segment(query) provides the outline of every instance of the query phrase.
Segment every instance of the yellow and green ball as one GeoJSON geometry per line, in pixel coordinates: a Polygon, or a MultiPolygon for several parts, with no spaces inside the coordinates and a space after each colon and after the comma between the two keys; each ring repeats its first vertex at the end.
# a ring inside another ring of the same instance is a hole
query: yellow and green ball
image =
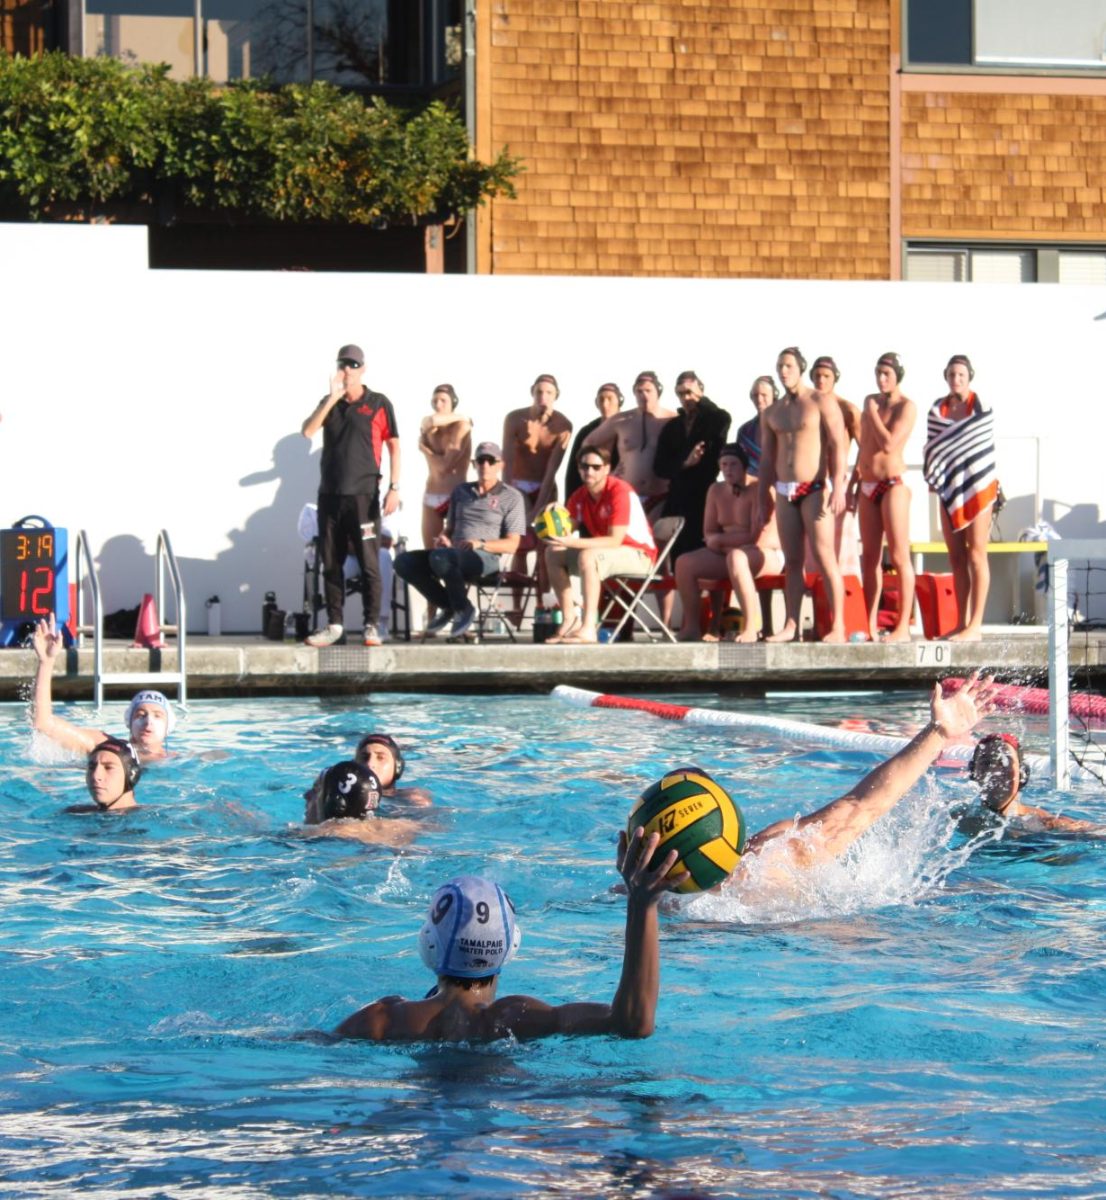
{"type": "Polygon", "coordinates": [[[531,526],[540,540],[544,540],[553,537],[565,537],[572,534],[574,527],[570,514],[566,508],[554,505],[547,508],[537,515],[531,526]]]}
{"type": "Polygon", "coordinates": [[[727,878],[736,868],[745,844],[745,822],[740,808],[725,790],[705,772],[694,768],[680,768],[669,773],[644,791],[630,813],[627,830],[630,837],[639,826],[643,828],[645,838],[657,831],[661,836],[651,865],[658,864],[674,848],[679,856],[667,876],[674,877],[686,870],[691,875],[674,890],[687,893],[708,890],[727,878]]]}

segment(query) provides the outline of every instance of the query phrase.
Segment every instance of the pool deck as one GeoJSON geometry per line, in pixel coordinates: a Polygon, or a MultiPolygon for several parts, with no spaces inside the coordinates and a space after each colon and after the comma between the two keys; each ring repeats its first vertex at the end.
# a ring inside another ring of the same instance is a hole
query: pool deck
{"type": "MultiPolygon", "coordinates": [[[[498,639],[475,644],[434,641],[390,642],[376,649],[352,645],[318,650],[294,643],[276,643],[251,635],[189,636],[186,649],[189,695],[362,693],[372,691],[546,691],[561,683],[602,691],[727,690],[847,689],[860,685],[916,687],[947,675],[965,675],[979,667],[1019,683],[1047,686],[1048,638],[1043,626],[988,627],[982,643],[915,642],[896,644],[665,644],[640,642],[592,646],[549,646],[498,639]]],[[[176,669],[176,646],[163,651],[135,650],[126,641],[107,641],[104,652],[105,673],[131,673],[176,669]]],[[[1106,685],[1106,632],[1074,633],[1070,646],[1070,665],[1084,687],[1106,685]]],[[[88,648],[59,655],[53,694],[64,699],[91,698],[93,651],[88,648]]],[[[11,700],[27,695],[35,660],[29,648],[0,650],[0,698],[11,700]]],[[[105,684],[109,698],[132,694],[142,684],[105,684]]]]}

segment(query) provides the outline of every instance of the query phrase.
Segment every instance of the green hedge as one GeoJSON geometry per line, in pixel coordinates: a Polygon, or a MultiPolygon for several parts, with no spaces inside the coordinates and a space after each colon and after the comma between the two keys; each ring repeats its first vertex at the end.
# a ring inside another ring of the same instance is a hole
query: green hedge
{"type": "Polygon", "coordinates": [[[172,81],[165,66],[128,67],[112,58],[82,59],[57,52],[30,59],[0,53],[0,211],[38,218],[59,202],[80,207],[163,201],[279,221],[318,220],[358,224],[460,215],[494,195],[514,196],[511,180],[521,168],[504,150],[488,165],[471,159],[466,131],[456,111],[437,101],[417,111],[400,110],[378,99],[367,100],[324,83],[269,88],[252,82],[217,86],[206,80],[172,81]]]}

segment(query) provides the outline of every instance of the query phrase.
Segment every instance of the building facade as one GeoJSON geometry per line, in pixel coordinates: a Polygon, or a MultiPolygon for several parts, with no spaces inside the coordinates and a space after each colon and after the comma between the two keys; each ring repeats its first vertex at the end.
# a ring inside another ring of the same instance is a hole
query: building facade
{"type": "Polygon", "coordinates": [[[27,54],[54,45],[76,52],[168,61],[176,72],[230,79],[266,73],[279,80],[323,79],[403,101],[447,95],[464,106],[479,158],[488,159],[504,145],[524,163],[516,200],[495,200],[473,218],[467,265],[477,272],[843,279],[907,279],[1106,282],[1103,179],[1106,172],[1106,14],[1095,0],[797,0],[709,2],[698,0],[108,0],[0,0],[3,45],[27,54]]]}

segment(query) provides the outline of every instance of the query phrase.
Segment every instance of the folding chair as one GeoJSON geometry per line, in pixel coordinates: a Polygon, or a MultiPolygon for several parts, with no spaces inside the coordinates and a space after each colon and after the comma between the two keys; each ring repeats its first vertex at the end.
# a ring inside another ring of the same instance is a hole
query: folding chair
{"type": "MultiPolygon", "coordinates": [[[[482,640],[490,629],[497,632],[505,631],[511,641],[515,642],[531,600],[537,601],[538,593],[537,562],[532,574],[509,569],[513,555],[502,555],[499,570],[481,578],[475,582],[477,617],[475,625],[477,641],[482,640]],[[518,613],[517,623],[513,628],[510,614],[518,613]],[[514,595],[517,591],[519,598],[516,608],[514,595]],[[504,607],[504,601],[509,601],[511,607],[504,607]]],[[[533,531],[528,529],[521,540],[518,552],[526,554],[537,549],[537,538],[533,531]]]]}
{"type": "Polygon", "coordinates": [[[672,591],[675,585],[674,579],[667,567],[670,553],[685,523],[685,518],[681,516],[660,517],[653,525],[653,535],[658,548],[657,558],[646,573],[612,575],[602,582],[606,601],[600,613],[600,624],[615,616],[619,619],[609,635],[609,643],[613,643],[628,621],[632,619],[652,641],[655,631],[672,643],[677,638],[660,616],[652,611],[645,602],[649,594],[661,594],[672,591]]]}

